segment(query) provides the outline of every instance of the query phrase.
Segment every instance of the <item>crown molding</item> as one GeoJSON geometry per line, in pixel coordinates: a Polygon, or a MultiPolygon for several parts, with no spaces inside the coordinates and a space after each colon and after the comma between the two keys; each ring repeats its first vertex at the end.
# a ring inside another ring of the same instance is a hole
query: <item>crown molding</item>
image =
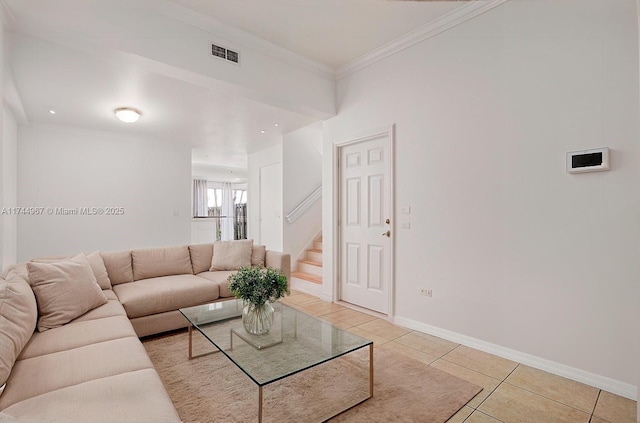
{"type": "Polygon", "coordinates": [[[341,79],[361,70],[414,45],[437,35],[474,18],[492,9],[501,5],[510,0],[476,0],[454,10],[381,47],[354,60],[340,67],[336,71],[336,79],[341,79]]]}

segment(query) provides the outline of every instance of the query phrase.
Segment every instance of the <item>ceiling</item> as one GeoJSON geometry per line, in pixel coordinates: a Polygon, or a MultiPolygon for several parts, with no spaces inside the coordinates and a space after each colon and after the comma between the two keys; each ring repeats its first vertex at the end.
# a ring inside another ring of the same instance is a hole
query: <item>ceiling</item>
{"type": "Polygon", "coordinates": [[[193,147],[193,162],[235,168],[246,168],[247,155],[279,142],[283,134],[317,121],[318,117],[252,99],[227,84],[210,81],[204,87],[186,79],[157,72],[142,59],[115,48],[112,40],[126,32],[158,44],[183,35],[171,20],[183,19],[180,23],[215,31],[274,44],[304,58],[331,72],[335,72],[357,59],[464,6],[464,1],[308,0],[0,0],[0,4],[11,31],[7,55],[18,101],[10,101],[20,123],[61,124],[147,137],[169,142],[181,142],[193,147]],[[137,124],[123,124],[114,118],[112,109],[126,105],[136,106],[144,114],[137,124]],[[155,19],[161,13],[164,20],[155,19]]]}

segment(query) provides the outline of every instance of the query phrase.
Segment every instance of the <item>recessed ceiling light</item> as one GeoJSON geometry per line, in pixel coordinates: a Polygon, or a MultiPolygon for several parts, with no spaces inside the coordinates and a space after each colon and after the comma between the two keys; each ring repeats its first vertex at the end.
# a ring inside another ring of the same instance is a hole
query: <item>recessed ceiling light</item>
{"type": "Polygon", "coordinates": [[[56,114],[56,111],[52,109],[51,110],[50,108],[49,113],[53,115],[54,114],[56,114]]]}
{"type": "Polygon", "coordinates": [[[128,123],[132,123],[136,122],[139,118],[141,114],[139,110],[132,108],[126,107],[122,107],[124,108],[119,108],[114,111],[117,118],[123,122],[128,123]]]}
{"type": "Polygon", "coordinates": [[[277,127],[279,126],[279,123],[275,123],[274,126],[277,127]]]}
{"type": "Polygon", "coordinates": [[[260,131],[262,134],[266,133],[266,130],[262,130],[260,131]]]}

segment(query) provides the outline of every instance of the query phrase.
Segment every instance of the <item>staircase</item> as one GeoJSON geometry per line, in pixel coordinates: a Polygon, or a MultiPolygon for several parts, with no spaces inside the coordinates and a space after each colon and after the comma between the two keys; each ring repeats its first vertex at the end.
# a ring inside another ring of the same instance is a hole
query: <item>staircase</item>
{"type": "Polygon", "coordinates": [[[298,288],[304,291],[316,291],[322,283],[322,237],[320,236],[313,241],[313,247],[305,251],[304,258],[297,261],[297,270],[291,273],[292,278],[294,278],[294,288],[298,285],[298,288]],[[304,289],[300,284],[307,285],[308,289],[304,289]],[[308,284],[314,284],[316,285],[315,289],[308,284]],[[296,284],[295,282],[300,282],[296,284]]]}

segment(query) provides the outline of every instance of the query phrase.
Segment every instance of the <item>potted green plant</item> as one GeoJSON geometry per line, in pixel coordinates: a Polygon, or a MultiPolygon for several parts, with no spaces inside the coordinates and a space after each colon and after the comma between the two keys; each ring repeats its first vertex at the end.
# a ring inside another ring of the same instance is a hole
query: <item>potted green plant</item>
{"type": "Polygon", "coordinates": [[[288,287],[287,279],[282,270],[274,268],[242,267],[234,274],[229,277],[229,289],[236,297],[243,300],[245,305],[243,311],[242,318],[243,324],[248,333],[258,335],[268,333],[273,323],[274,310],[271,304],[286,295],[288,287]]]}

